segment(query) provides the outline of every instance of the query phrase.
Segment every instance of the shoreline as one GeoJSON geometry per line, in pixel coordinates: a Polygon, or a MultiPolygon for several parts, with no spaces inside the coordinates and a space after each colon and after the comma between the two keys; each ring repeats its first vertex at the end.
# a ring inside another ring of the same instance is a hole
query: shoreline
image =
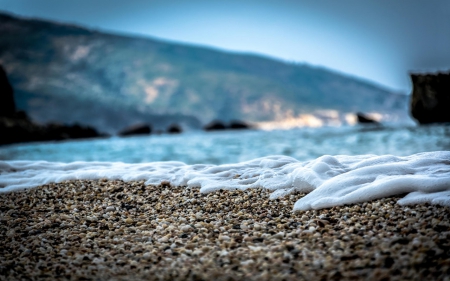
{"type": "Polygon", "coordinates": [[[436,280],[448,280],[450,276],[450,208],[434,205],[399,206],[396,202],[399,197],[386,198],[364,203],[318,210],[292,212],[293,204],[305,194],[294,194],[269,201],[269,190],[249,189],[245,191],[219,191],[200,195],[199,189],[173,186],[145,186],[143,181],[79,180],[45,185],[31,189],[0,194],[0,235],[7,238],[0,241],[0,279],[16,279],[135,280],[284,280],[322,279],[419,280],[425,278],[436,280]]]}

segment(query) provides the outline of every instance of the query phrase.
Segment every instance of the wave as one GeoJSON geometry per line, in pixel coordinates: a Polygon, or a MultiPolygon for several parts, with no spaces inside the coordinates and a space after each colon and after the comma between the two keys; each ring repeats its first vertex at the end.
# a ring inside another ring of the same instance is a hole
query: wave
{"type": "Polygon", "coordinates": [[[404,205],[427,203],[450,206],[450,151],[437,151],[415,154],[404,157],[389,155],[362,155],[354,156],[338,155],[334,156],[326,155],[311,161],[301,162],[291,157],[277,155],[264,157],[240,163],[219,165],[200,164],[188,165],[181,162],[157,162],[137,164],[130,164],[118,162],[78,162],[66,163],[39,161],[0,161],[0,188],[0,192],[7,192],[70,180],[118,179],[126,181],[145,180],[147,185],[157,185],[166,180],[175,186],[200,187],[200,192],[207,193],[222,189],[230,190],[254,188],[263,188],[271,190],[271,200],[297,192],[309,193],[294,204],[294,211],[326,208],[348,204],[363,202],[390,196],[408,194],[397,202],[404,205]]]}

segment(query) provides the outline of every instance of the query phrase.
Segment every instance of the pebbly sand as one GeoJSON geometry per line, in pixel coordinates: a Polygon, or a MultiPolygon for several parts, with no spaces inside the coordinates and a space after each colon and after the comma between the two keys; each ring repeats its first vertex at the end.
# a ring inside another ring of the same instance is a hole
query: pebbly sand
{"type": "Polygon", "coordinates": [[[268,190],[254,189],[243,191],[219,191],[201,195],[198,189],[170,186],[166,183],[158,186],[145,186],[144,182],[100,181],[72,181],[47,185],[24,191],[0,194],[0,280],[254,280],[425,280],[450,280],[450,208],[430,205],[401,206],[396,203],[397,197],[341,207],[292,213],[292,205],[305,194],[296,194],[270,201],[268,190]]]}

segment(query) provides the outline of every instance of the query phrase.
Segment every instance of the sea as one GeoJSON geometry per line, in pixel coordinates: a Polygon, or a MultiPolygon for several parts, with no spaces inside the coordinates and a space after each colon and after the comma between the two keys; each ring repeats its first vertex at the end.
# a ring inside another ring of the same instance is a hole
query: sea
{"type": "Polygon", "coordinates": [[[309,210],[368,201],[384,197],[399,195],[405,196],[397,202],[404,205],[426,203],[450,206],[450,124],[425,126],[405,125],[384,125],[307,128],[268,131],[260,130],[206,132],[193,131],[172,135],[168,134],[55,142],[14,144],[0,147],[0,192],[8,192],[66,180],[100,179],[143,180],[148,184],[159,184],[164,181],[189,188],[198,186],[201,192],[213,192],[220,189],[232,189],[265,188],[270,190],[272,199],[295,193],[308,193],[293,205],[293,210],[309,210]]]}
{"type": "Polygon", "coordinates": [[[55,162],[94,161],[122,162],[127,163],[141,163],[165,161],[178,161],[188,164],[225,164],[241,162],[272,155],[283,155],[292,157],[300,161],[307,161],[315,159],[323,155],[362,155],[367,154],[405,156],[421,152],[450,150],[450,125],[433,125],[427,126],[403,125],[391,126],[360,126],[305,128],[267,131],[259,130],[206,132],[202,131],[190,131],[180,134],[170,135],[166,134],[125,137],[114,137],[102,139],[75,140],[56,142],[28,143],[0,146],[0,160],[43,160],[55,162]]]}

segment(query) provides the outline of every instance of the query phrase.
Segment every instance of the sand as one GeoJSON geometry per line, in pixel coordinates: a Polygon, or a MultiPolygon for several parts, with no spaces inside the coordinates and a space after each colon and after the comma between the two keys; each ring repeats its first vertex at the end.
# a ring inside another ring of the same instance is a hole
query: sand
{"type": "Polygon", "coordinates": [[[292,212],[293,204],[305,194],[294,194],[275,200],[269,200],[269,191],[258,189],[239,191],[220,191],[200,195],[199,189],[173,186],[166,183],[156,186],[145,186],[143,182],[100,181],[72,181],[46,185],[24,191],[0,194],[0,280],[7,280],[259,280],[425,280],[450,280],[450,208],[433,205],[400,206],[396,202],[398,198],[387,198],[359,204],[312,211],[292,212]]]}

